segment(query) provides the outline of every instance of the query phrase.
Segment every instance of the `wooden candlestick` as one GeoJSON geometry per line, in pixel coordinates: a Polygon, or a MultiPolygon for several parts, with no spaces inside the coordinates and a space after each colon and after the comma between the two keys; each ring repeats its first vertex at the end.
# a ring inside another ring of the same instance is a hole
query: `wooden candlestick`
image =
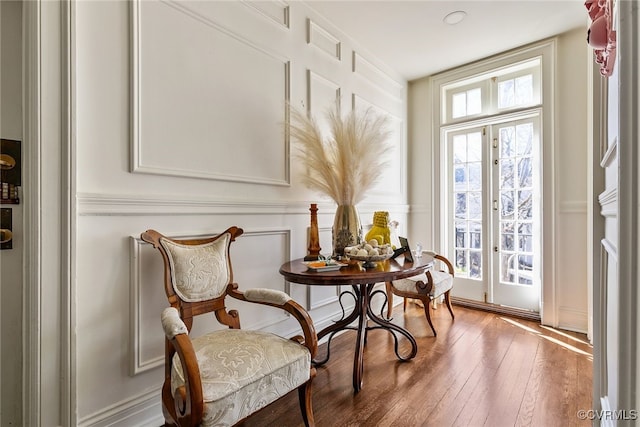
{"type": "Polygon", "coordinates": [[[317,219],[317,204],[311,204],[310,207],[311,217],[310,221],[309,238],[308,254],[304,258],[305,261],[309,261],[318,260],[320,254],[321,248],[319,244],[319,235],[317,219]]]}

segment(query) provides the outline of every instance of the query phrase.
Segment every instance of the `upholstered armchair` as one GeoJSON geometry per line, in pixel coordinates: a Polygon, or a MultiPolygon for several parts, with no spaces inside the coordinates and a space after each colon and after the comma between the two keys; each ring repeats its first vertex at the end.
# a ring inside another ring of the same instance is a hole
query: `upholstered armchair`
{"type": "Polygon", "coordinates": [[[239,227],[231,227],[219,235],[204,239],[181,240],[171,239],[151,229],[141,234],[141,238],[159,250],[164,261],[164,287],[170,306],[163,311],[161,319],[166,338],[165,353],[165,378],[162,390],[162,406],[166,425],[193,426],[223,426],[234,425],[293,390],[297,389],[303,420],[306,426],[314,426],[311,398],[311,384],[316,372],[311,362],[317,352],[317,336],[311,319],[307,312],[284,292],[268,289],[248,289],[243,292],[234,281],[229,252],[231,243],[244,232],[239,227]],[[226,296],[250,303],[267,305],[285,310],[299,321],[303,335],[288,339],[266,332],[240,329],[239,312],[226,309],[226,296]],[[196,337],[190,335],[194,316],[213,313],[218,322],[228,327],[196,337]]]}
{"type": "Polygon", "coordinates": [[[450,261],[443,256],[431,251],[423,251],[423,254],[434,257],[434,268],[428,270],[422,274],[408,278],[385,283],[388,300],[388,308],[387,317],[391,316],[393,305],[393,295],[404,297],[403,307],[406,311],[407,299],[413,299],[421,301],[425,312],[426,317],[435,337],[437,334],[432,321],[430,311],[431,302],[436,302],[442,295],[453,320],[455,317],[452,308],[450,298],[450,291],[453,286],[454,270],[450,261]]]}

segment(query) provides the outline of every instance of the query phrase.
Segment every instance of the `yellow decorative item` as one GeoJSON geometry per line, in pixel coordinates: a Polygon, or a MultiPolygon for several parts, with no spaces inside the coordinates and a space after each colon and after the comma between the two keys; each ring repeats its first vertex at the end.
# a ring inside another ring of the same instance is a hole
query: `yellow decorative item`
{"type": "Polygon", "coordinates": [[[365,235],[365,241],[368,242],[373,239],[377,241],[379,245],[389,244],[391,243],[390,230],[388,226],[389,222],[389,213],[385,211],[375,211],[373,218],[373,225],[370,231],[365,235]]]}

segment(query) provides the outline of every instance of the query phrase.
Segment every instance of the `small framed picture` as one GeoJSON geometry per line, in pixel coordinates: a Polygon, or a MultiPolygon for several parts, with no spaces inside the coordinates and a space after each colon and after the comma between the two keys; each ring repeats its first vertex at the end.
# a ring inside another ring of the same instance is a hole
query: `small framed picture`
{"type": "Polygon", "coordinates": [[[407,238],[403,237],[399,237],[399,239],[401,246],[404,250],[403,254],[405,258],[406,261],[413,263],[414,261],[408,240],[407,238]]]}

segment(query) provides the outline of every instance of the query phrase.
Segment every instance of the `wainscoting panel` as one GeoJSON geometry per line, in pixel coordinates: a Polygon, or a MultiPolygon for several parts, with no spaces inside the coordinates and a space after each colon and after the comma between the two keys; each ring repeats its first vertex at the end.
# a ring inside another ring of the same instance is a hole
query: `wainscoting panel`
{"type": "MultiPolygon", "coordinates": [[[[248,0],[244,1],[136,0],[129,2],[79,2],[74,4],[71,69],[74,87],[72,129],[77,168],[73,186],[74,214],[72,278],[76,284],[71,330],[75,332],[74,345],[64,349],[70,356],[71,385],[75,391],[68,408],[82,426],[130,425],[151,426],[162,424],[159,404],[165,341],[159,318],[167,303],[164,292],[161,256],[139,238],[140,232],[152,228],[173,237],[191,237],[223,231],[228,225],[240,225],[246,232],[231,247],[235,280],[241,288],[260,287],[284,291],[308,309],[318,329],[329,325],[342,314],[337,295],[343,289],[287,283],[277,270],[283,262],[306,255],[310,203],[317,203],[322,254],[331,255],[331,227],[335,210],[335,202],[306,188],[301,179],[302,165],[290,161],[292,148],[286,133],[287,102],[319,114],[339,99],[345,112],[353,106],[352,94],[394,116],[393,164],[385,174],[384,188],[373,191],[358,205],[365,232],[375,210],[386,210],[406,228],[409,211],[404,180],[406,143],[406,80],[363,51],[358,54],[355,74],[351,64],[354,41],[303,2],[248,0]]],[[[228,308],[239,310],[242,328],[263,330],[289,337],[300,333],[297,321],[279,309],[231,300],[228,308]]],[[[208,319],[196,319],[192,333],[199,334],[210,329],[208,319]]],[[[58,298],[57,291],[42,298],[58,298]]]]}
{"type": "Polygon", "coordinates": [[[278,185],[288,185],[289,179],[287,140],[281,126],[285,121],[285,106],[290,91],[289,60],[262,47],[220,26],[205,16],[167,3],[140,1],[133,5],[133,112],[132,168],[134,172],[278,185]],[[230,146],[234,147],[233,162],[225,154],[230,146]],[[254,156],[257,144],[261,147],[260,157],[254,156]]]}
{"type": "Polygon", "coordinates": [[[352,69],[355,74],[367,80],[372,84],[384,92],[388,93],[390,97],[394,98],[396,101],[400,102],[403,96],[403,86],[392,78],[378,67],[374,65],[360,54],[354,51],[352,59],[352,69]]]}
{"type": "Polygon", "coordinates": [[[406,177],[406,159],[405,123],[401,118],[396,116],[389,111],[371,102],[366,98],[357,94],[353,94],[352,102],[355,110],[371,108],[379,114],[390,116],[388,127],[389,133],[388,143],[392,146],[389,152],[387,161],[388,165],[386,172],[372,190],[372,193],[376,193],[382,195],[396,197],[400,195],[404,197],[407,190],[406,177]]]}
{"type": "Polygon", "coordinates": [[[280,25],[286,28],[290,28],[290,8],[285,2],[277,0],[275,1],[267,1],[263,0],[259,1],[247,0],[243,4],[253,7],[265,16],[280,25]]]}
{"type": "Polygon", "coordinates": [[[308,43],[313,46],[324,52],[332,58],[338,61],[342,60],[342,45],[340,41],[316,22],[310,19],[307,20],[308,29],[308,43]]]}
{"type": "Polygon", "coordinates": [[[320,75],[311,70],[307,70],[307,99],[309,110],[323,130],[328,132],[329,128],[329,124],[325,113],[330,109],[333,109],[336,104],[340,102],[341,93],[341,89],[339,85],[331,80],[320,75]]]}

